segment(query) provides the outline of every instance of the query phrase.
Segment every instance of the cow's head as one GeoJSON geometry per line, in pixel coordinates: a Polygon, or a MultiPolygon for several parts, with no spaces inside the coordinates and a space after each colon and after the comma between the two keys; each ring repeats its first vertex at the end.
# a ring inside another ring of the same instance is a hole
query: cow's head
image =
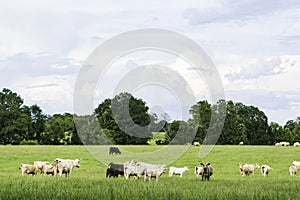
{"type": "Polygon", "coordinates": [[[78,167],[79,169],[80,165],[80,161],[82,160],[78,159],[75,159],[73,165],[75,166],[73,167],[78,167]]]}
{"type": "Polygon", "coordinates": [[[208,172],[208,167],[209,169],[211,165],[208,161],[208,164],[206,161],[205,163],[201,163],[201,164],[203,167],[203,172],[206,173],[208,172]]]}

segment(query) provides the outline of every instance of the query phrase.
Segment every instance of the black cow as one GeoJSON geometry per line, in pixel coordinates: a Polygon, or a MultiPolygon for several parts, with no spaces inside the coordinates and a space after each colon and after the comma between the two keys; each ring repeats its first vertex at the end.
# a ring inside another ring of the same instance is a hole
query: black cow
{"type": "Polygon", "coordinates": [[[202,181],[204,180],[208,180],[208,182],[210,177],[213,173],[213,169],[210,163],[208,163],[204,162],[206,163],[201,163],[202,167],[203,165],[202,177],[202,181]]]}
{"type": "Polygon", "coordinates": [[[121,152],[118,147],[110,147],[109,149],[109,153],[110,155],[113,154],[121,154],[121,152]]]}
{"type": "Polygon", "coordinates": [[[110,162],[109,167],[106,171],[106,177],[118,177],[118,175],[120,175],[124,176],[124,166],[121,164],[117,164],[111,163],[110,162]]]}

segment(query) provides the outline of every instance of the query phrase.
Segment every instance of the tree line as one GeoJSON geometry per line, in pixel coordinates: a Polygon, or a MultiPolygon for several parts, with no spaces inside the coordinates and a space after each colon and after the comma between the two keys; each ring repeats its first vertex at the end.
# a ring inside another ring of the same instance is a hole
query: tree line
{"type": "Polygon", "coordinates": [[[186,120],[172,120],[166,112],[161,117],[154,113],[149,113],[149,108],[145,101],[125,92],[117,95],[111,99],[106,99],[97,106],[92,114],[85,116],[80,116],[68,113],[49,115],[45,114],[38,105],[27,106],[18,94],[6,88],[0,92],[0,143],[5,145],[10,144],[14,145],[27,144],[56,145],[76,145],[87,144],[91,145],[104,144],[149,144],[153,145],[182,144],[190,143],[196,141],[203,143],[208,131],[222,130],[216,144],[238,144],[242,140],[245,144],[258,145],[272,145],[276,142],[285,141],[292,143],[300,140],[300,117],[294,120],[289,120],[283,126],[275,122],[268,123],[268,119],[264,112],[253,106],[245,105],[239,102],[227,101],[221,98],[216,104],[211,104],[205,100],[200,101],[190,107],[190,118],[186,120]],[[223,112],[224,122],[218,119],[221,111],[223,112]],[[214,119],[214,123],[210,122],[214,119]]]}

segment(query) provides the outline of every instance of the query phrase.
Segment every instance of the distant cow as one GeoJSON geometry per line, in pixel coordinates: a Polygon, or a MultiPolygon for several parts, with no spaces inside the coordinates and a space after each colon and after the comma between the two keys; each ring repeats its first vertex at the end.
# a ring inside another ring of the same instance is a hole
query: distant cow
{"type": "Polygon", "coordinates": [[[289,169],[290,176],[295,176],[297,172],[300,168],[300,166],[290,166],[289,169]]]}
{"type": "Polygon", "coordinates": [[[280,146],[289,146],[291,144],[288,142],[280,142],[280,144],[279,142],[280,146]]]}
{"type": "Polygon", "coordinates": [[[24,176],[24,173],[29,174],[36,175],[38,170],[38,167],[34,165],[26,164],[21,164],[20,168],[21,170],[21,175],[24,176]]]}
{"type": "Polygon", "coordinates": [[[295,147],[299,147],[300,145],[300,143],[298,142],[296,142],[292,145],[295,147]]]}
{"type": "Polygon", "coordinates": [[[70,176],[73,168],[75,167],[79,168],[80,166],[80,160],[78,159],[73,160],[67,159],[63,159],[57,158],[53,161],[55,162],[53,163],[58,162],[57,167],[57,169],[59,176],[62,176],[62,173],[64,173],[67,175],[65,176],[70,176]]]}
{"type": "Polygon", "coordinates": [[[118,177],[118,175],[120,175],[124,176],[124,165],[121,164],[117,164],[111,163],[110,162],[109,167],[106,172],[106,177],[118,177]]]}
{"type": "Polygon", "coordinates": [[[257,163],[255,164],[238,164],[238,165],[240,169],[240,174],[243,176],[247,175],[248,176],[250,174],[254,174],[255,169],[259,169],[260,167],[257,163]]]}
{"type": "Polygon", "coordinates": [[[46,165],[44,164],[49,165],[50,163],[51,162],[41,161],[34,161],[34,165],[37,166],[39,170],[42,170],[43,165],[46,165]]]}
{"type": "Polygon", "coordinates": [[[200,146],[200,143],[196,141],[192,144],[196,147],[196,146],[200,146]]]}
{"type": "Polygon", "coordinates": [[[118,147],[110,147],[109,150],[109,155],[116,154],[121,154],[121,152],[118,147]]]}
{"type": "Polygon", "coordinates": [[[203,167],[197,166],[195,166],[195,168],[194,172],[198,178],[199,175],[202,175],[203,171],[203,167]]]}
{"type": "Polygon", "coordinates": [[[244,145],[244,142],[242,141],[238,144],[240,145],[244,145]]]}
{"type": "Polygon", "coordinates": [[[173,174],[177,175],[181,175],[179,176],[182,177],[184,172],[189,170],[188,169],[186,166],[182,168],[173,167],[171,166],[169,170],[169,174],[170,178],[173,174]]]}
{"type": "Polygon", "coordinates": [[[261,169],[262,176],[268,176],[269,173],[271,169],[271,167],[267,165],[263,165],[262,164],[261,169]]]}
{"type": "Polygon", "coordinates": [[[203,167],[202,177],[202,181],[206,180],[209,181],[211,175],[213,175],[213,169],[210,163],[208,162],[204,162],[206,163],[201,163],[201,164],[203,167]]]}

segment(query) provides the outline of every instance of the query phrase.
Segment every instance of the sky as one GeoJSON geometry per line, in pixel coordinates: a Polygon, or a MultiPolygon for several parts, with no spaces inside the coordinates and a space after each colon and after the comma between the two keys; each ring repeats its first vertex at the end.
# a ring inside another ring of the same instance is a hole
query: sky
{"type": "MultiPolygon", "coordinates": [[[[257,107],[265,113],[269,120],[284,125],[286,121],[296,119],[300,114],[300,2],[296,0],[279,1],[275,0],[265,1],[252,0],[242,1],[225,0],[171,1],[150,1],[146,2],[138,1],[72,1],[68,0],[38,1],[0,1],[0,88],[8,88],[17,93],[23,98],[26,105],[38,104],[46,114],[73,112],[74,88],[82,66],[95,49],[109,39],[125,32],[145,28],[167,29],[183,35],[197,43],[206,53],[215,65],[223,84],[225,99],[257,107]]],[[[141,50],[129,54],[114,61],[103,77],[99,77],[97,88],[94,92],[95,99],[94,106],[107,98],[112,98],[114,89],[124,76],[140,66],[149,65],[164,65],[174,70],[186,80],[186,84],[194,91],[194,96],[197,101],[211,98],[209,87],[205,83],[205,79],[192,71],[189,63],[177,56],[170,55],[166,52],[141,50]]],[[[180,100],[173,89],[153,84],[149,89],[149,85],[137,85],[132,93],[146,101],[152,112],[166,112],[174,119],[182,117],[182,108],[180,100]]]]}

